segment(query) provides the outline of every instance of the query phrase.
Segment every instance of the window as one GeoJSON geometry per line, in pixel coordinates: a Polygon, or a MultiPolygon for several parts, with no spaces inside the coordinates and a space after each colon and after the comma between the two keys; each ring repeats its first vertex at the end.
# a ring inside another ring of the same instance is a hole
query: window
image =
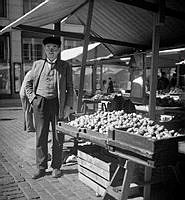
{"type": "Polygon", "coordinates": [[[9,42],[9,38],[6,36],[0,36],[0,62],[7,62],[5,61],[9,60],[9,50],[8,46],[9,42]]]}
{"type": "Polygon", "coordinates": [[[7,9],[6,0],[0,0],[0,17],[7,17],[7,9]]]}
{"type": "Polygon", "coordinates": [[[26,61],[31,61],[32,59],[31,52],[31,48],[32,50],[31,44],[23,44],[23,60],[26,61]]]}
{"type": "Polygon", "coordinates": [[[41,39],[33,38],[23,38],[23,61],[26,62],[32,62],[36,60],[41,59],[43,54],[42,45],[42,41],[41,39]]]}
{"type": "Polygon", "coordinates": [[[33,53],[35,60],[42,58],[42,44],[35,44],[33,47],[33,53]]]}
{"type": "Polygon", "coordinates": [[[9,37],[7,36],[0,36],[0,94],[10,94],[10,68],[9,59],[10,61],[9,54],[9,37]]]}

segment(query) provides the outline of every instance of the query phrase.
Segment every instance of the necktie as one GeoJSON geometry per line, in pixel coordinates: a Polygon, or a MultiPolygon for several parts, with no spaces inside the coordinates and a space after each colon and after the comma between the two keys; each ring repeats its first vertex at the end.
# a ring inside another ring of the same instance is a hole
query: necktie
{"type": "Polygon", "coordinates": [[[45,61],[51,65],[51,69],[54,69],[55,65],[55,62],[50,62],[47,60],[45,61]]]}

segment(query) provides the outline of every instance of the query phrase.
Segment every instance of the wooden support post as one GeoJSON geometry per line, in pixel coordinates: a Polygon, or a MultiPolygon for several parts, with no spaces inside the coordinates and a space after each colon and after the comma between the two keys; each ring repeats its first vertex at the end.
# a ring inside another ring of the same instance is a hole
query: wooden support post
{"type": "Polygon", "coordinates": [[[77,112],[80,112],[81,111],[82,101],[84,85],[85,72],[87,56],[88,47],[90,35],[90,30],[92,17],[93,11],[94,0],[89,0],[89,5],[88,14],[87,23],[85,29],[84,45],[83,52],[82,62],[80,75],[80,79],[79,90],[78,99],[77,112]]]}
{"type": "Polygon", "coordinates": [[[100,83],[100,87],[102,91],[103,85],[103,75],[102,77],[103,72],[103,68],[102,64],[99,64],[98,68],[99,66],[100,68],[100,81],[99,79],[100,83]]]}
{"type": "MultiPolygon", "coordinates": [[[[60,21],[54,24],[54,30],[59,31],[61,31],[61,25],[60,21]]],[[[61,54],[59,52],[58,57],[58,59],[61,59],[61,54]]],[[[61,37],[59,37],[60,39],[61,41],[61,37]]],[[[63,44],[62,43],[62,45],[63,45],[63,44]]]]}
{"type": "Polygon", "coordinates": [[[105,193],[103,197],[103,200],[115,199],[118,200],[127,200],[129,195],[130,190],[130,186],[132,179],[133,174],[135,169],[135,163],[127,159],[124,166],[120,165],[119,164],[113,176],[110,184],[107,188],[105,193]],[[121,187],[118,186],[118,184],[120,181],[121,178],[122,180],[123,178],[121,187]]]}
{"type": "Polygon", "coordinates": [[[156,99],[157,81],[158,66],[159,56],[159,51],[160,33],[160,25],[159,25],[156,23],[157,19],[156,19],[157,17],[155,15],[153,30],[153,34],[152,51],[152,55],[151,72],[151,82],[150,89],[149,106],[149,117],[153,120],[155,120],[156,108],[156,99]]]}
{"type": "Polygon", "coordinates": [[[159,9],[158,14],[154,15],[153,29],[153,33],[152,50],[152,54],[151,73],[151,82],[150,89],[149,108],[149,117],[153,120],[155,120],[156,108],[156,99],[157,81],[158,68],[159,60],[159,53],[160,35],[160,31],[161,25],[164,25],[165,21],[165,13],[164,9],[165,5],[165,0],[158,0],[159,4],[159,9]]]}
{"type": "Polygon", "coordinates": [[[135,163],[134,163],[131,161],[127,160],[125,166],[125,170],[126,168],[123,181],[122,188],[121,196],[120,200],[127,200],[129,195],[130,189],[130,184],[132,180],[133,173],[135,168],[135,163]]]}
{"type": "MultiPolygon", "coordinates": [[[[145,183],[150,183],[151,182],[152,174],[152,168],[148,167],[145,167],[144,180],[145,183]]],[[[149,184],[145,184],[144,188],[144,192],[143,197],[144,195],[144,200],[150,200],[151,189],[151,185],[149,184]]]]}
{"type": "MultiPolygon", "coordinates": [[[[150,119],[155,120],[156,116],[156,100],[157,80],[158,69],[159,59],[159,55],[160,35],[160,31],[161,25],[164,25],[165,19],[165,12],[164,8],[165,4],[165,0],[158,0],[159,4],[159,9],[158,14],[154,15],[153,32],[152,51],[152,55],[151,74],[151,83],[150,88],[149,107],[149,115],[150,119]]],[[[151,189],[151,185],[149,184],[144,187],[144,200],[149,200],[150,198],[151,189]]],[[[152,172],[152,168],[145,167],[145,181],[149,182],[150,181],[151,181],[152,172]]]]}
{"type": "Polygon", "coordinates": [[[96,78],[97,68],[96,63],[93,67],[92,65],[92,94],[94,95],[96,92],[96,78]]]}
{"type": "Polygon", "coordinates": [[[146,55],[144,53],[142,58],[143,60],[143,104],[147,103],[146,102],[146,61],[145,63],[146,59],[146,55]]]}

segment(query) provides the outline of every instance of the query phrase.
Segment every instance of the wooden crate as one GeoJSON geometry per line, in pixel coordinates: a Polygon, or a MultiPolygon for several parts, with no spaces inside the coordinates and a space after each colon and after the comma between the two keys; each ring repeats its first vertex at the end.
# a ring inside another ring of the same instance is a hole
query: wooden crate
{"type": "Polygon", "coordinates": [[[109,184],[114,173],[117,167],[118,161],[115,157],[111,156],[106,150],[98,146],[93,146],[89,145],[91,146],[86,146],[79,149],[78,152],[78,174],[79,180],[80,180],[90,187],[98,194],[102,196],[104,193],[106,188],[109,184]]]}
{"type": "Polygon", "coordinates": [[[67,124],[61,121],[57,123],[56,130],[63,133],[64,133],[73,137],[76,137],[84,139],[92,142],[100,146],[105,147],[106,147],[106,141],[108,136],[104,134],[101,134],[98,132],[93,131],[89,129],[83,128],[77,128],[73,126],[67,124]]]}
{"type": "Polygon", "coordinates": [[[147,138],[139,135],[133,134],[131,134],[125,131],[121,130],[116,130],[116,129],[112,131],[109,131],[108,140],[108,145],[113,147],[113,149],[116,149],[121,152],[125,154],[132,155],[147,161],[153,163],[154,167],[156,167],[164,165],[174,164],[179,160],[178,143],[179,141],[183,141],[185,140],[185,136],[180,136],[155,140],[151,138],[147,138]]]}

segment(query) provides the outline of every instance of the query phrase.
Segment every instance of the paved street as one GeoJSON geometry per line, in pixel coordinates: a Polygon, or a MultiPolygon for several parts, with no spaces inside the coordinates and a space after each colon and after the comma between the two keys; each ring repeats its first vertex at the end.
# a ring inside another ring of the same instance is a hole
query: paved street
{"type": "Polygon", "coordinates": [[[1,107],[0,110],[0,200],[15,199],[23,200],[30,199],[55,200],[97,200],[102,198],[96,197],[95,192],[78,180],[77,168],[77,164],[69,165],[63,165],[62,168],[63,172],[63,176],[59,179],[55,179],[51,177],[51,169],[48,169],[48,175],[38,180],[32,180],[31,176],[34,172],[36,168],[35,163],[35,133],[26,133],[23,129],[23,118],[22,111],[20,107],[1,107]]]}
{"type": "MultiPolygon", "coordinates": [[[[21,107],[0,107],[0,200],[18,199],[19,200],[35,199],[48,200],[101,200],[101,197],[97,197],[94,191],[89,187],[84,184],[78,179],[77,168],[77,164],[66,164],[62,166],[63,175],[61,178],[55,179],[51,177],[51,169],[48,169],[48,172],[46,176],[37,180],[32,180],[31,177],[34,172],[36,168],[35,163],[35,133],[28,133],[23,130],[23,115],[21,107]]],[[[173,189],[170,193],[169,187],[164,185],[162,186],[158,192],[153,194],[151,199],[154,200],[177,199],[173,196],[173,189]]],[[[69,145],[69,138],[67,138],[64,147],[69,145]]],[[[141,197],[136,197],[131,199],[139,200],[144,199],[141,197]]],[[[50,148],[50,142],[49,144],[49,150],[50,148]]]]}

